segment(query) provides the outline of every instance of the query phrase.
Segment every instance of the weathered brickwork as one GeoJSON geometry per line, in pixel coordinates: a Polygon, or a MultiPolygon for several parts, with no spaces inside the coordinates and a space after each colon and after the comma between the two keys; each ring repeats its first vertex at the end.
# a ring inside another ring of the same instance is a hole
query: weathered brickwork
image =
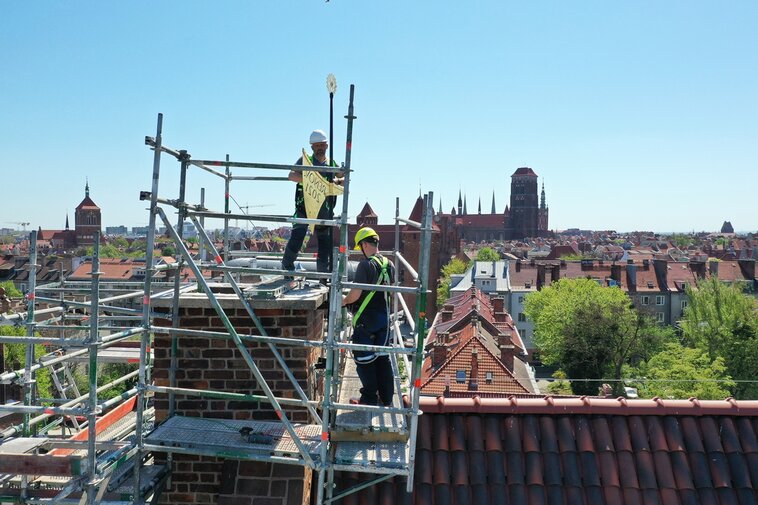
{"type": "MultiPolygon", "coordinates": [[[[306,504],[310,502],[311,470],[298,466],[175,454],[173,458],[171,484],[162,495],[161,504],[206,503],[257,505],[285,505],[306,504]]],[[[178,336],[177,351],[176,387],[262,395],[263,391],[231,339],[178,336]]],[[[325,309],[265,308],[254,310],[269,336],[321,340],[325,327],[325,309]]],[[[175,415],[224,419],[277,420],[276,415],[268,403],[247,402],[176,395],[175,415]]],[[[276,347],[307,396],[314,399],[317,387],[314,379],[313,366],[322,353],[319,348],[280,345],[276,347]]],[[[267,344],[251,342],[246,344],[261,373],[276,396],[292,398],[296,396],[292,383],[288,380],[267,344]]],[[[225,332],[221,320],[209,303],[204,307],[195,302],[186,307],[182,306],[179,313],[180,327],[185,328],[225,332]]],[[[154,360],[153,377],[156,385],[169,386],[171,339],[170,335],[156,335],[154,341],[154,360]]],[[[224,309],[240,335],[259,333],[244,308],[234,307],[224,309]]],[[[161,422],[168,417],[168,397],[164,394],[155,394],[156,421],[161,422]]],[[[302,407],[282,406],[292,422],[310,422],[307,411],[302,407]]],[[[166,454],[156,454],[157,462],[166,461],[166,454]]],[[[170,326],[169,320],[156,320],[157,325],[170,326]]],[[[155,310],[167,312],[168,308],[156,307],[155,310]]]]}

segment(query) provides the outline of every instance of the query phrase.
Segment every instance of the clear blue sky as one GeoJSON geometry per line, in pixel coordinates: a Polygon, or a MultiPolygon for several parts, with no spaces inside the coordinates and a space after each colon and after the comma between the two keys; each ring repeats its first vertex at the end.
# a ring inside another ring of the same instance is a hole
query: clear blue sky
{"type": "MultiPolygon", "coordinates": [[[[384,223],[394,215],[395,197],[401,198],[401,213],[407,216],[421,188],[440,197],[447,213],[464,190],[469,212],[475,212],[479,197],[488,213],[494,189],[498,212],[503,210],[509,197],[510,176],[518,166],[531,166],[545,181],[552,229],[578,228],[669,231],[716,230],[729,219],[737,230],[758,230],[758,28],[758,2],[749,1],[596,1],[484,2],[305,0],[300,1],[4,2],[0,6],[0,143],[4,189],[1,221],[30,221],[34,227],[61,228],[83,196],[86,177],[94,200],[103,210],[104,225],[144,225],[148,219],[138,191],[149,189],[153,155],[143,144],[144,135],[154,135],[157,113],[164,113],[164,144],[188,151],[195,157],[292,164],[314,128],[328,129],[327,73],[335,73],[339,84],[336,98],[335,159],[345,159],[345,119],[349,84],[356,84],[351,217],[369,200],[384,223]]],[[[236,183],[231,192],[242,205],[269,205],[259,211],[288,214],[294,209],[292,183],[236,183]]],[[[207,188],[209,206],[222,211],[223,182],[196,170],[190,173],[189,200],[198,201],[201,185],[207,188]]],[[[161,194],[169,199],[178,195],[178,164],[164,156],[161,194]]]]}

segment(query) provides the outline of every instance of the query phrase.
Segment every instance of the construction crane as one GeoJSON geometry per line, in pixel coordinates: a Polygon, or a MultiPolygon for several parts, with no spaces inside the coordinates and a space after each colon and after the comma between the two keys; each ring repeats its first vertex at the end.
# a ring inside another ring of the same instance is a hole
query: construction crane
{"type": "MultiPolygon", "coordinates": [[[[268,207],[274,206],[274,204],[264,204],[250,205],[240,206],[238,203],[238,206],[240,209],[244,214],[248,214],[248,210],[251,208],[255,208],[268,207]]],[[[238,226],[238,220],[235,220],[235,226],[239,227],[238,226]]],[[[249,226],[249,221],[248,224],[249,226]]]]}
{"type": "Polygon", "coordinates": [[[26,226],[30,224],[29,222],[14,222],[6,221],[6,223],[20,225],[23,227],[23,231],[26,232],[26,226]]]}

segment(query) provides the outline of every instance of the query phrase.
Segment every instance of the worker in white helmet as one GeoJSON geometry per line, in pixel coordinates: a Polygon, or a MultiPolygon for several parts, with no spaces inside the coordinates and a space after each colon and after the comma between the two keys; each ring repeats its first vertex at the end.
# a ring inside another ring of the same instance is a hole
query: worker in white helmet
{"type": "MultiPolygon", "coordinates": [[[[282,262],[282,270],[294,270],[296,260],[307,232],[308,224],[293,224],[290,238],[286,246],[282,262]]],[[[332,239],[329,227],[316,225],[314,229],[318,241],[317,258],[317,271],[322,272],[331,272],[331,259],[332,239]]],[[[308,157],[313,166],[325,166],[338,167],[334,161],[327,158],[328,143],[326,134],[321,130],[314,130],[310,135],[310,142],[313,155],[308,157]]],[[[302,181],[302,171],[290,171],[288,179],[297,183],[295,195],[295,212],[294,217],[307,218],[306,213],[302,181]]],[[[318,215],[318,219],[333,219],[333,211],[336,201],[336,196],[329,196],[324,201],[318,215]]],[[[333,173],[320,172],[328,181],[340,184],[342,178],[335,178],[333,173]]],[[[303,166],[303,160],[301,156],[294,164],[303,166]]]]}

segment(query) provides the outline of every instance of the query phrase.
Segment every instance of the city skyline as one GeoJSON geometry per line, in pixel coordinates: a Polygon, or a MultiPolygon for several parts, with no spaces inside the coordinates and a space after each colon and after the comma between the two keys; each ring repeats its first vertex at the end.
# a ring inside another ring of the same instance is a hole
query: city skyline
{"type": "MultiPolygon", "coordinates": [[[[400,215],[408,215],[419,192],[435,191],[434,208],[449,212],[463,191],[471,214],[481,197],[483,214],[489,212],[493,189],[499,213],[509,200],[510,175],[520,166],[531,166],[545,184],[551,230],[573,228],[602,230],[671,232],[716,231],[728,220],[739,233],[758,230],[754,185],[758,156],[755,150],[758,74],[757,5],[748,1],[729,3],[729,8],[698,2],[567,5],[558,1],[529,6],[490,1],[472,5],[388,2],[370,5],[334,1],[296,1],[285,5],[249,5],[240,1],[211,6],[196,2],[134,5],[7,5],[0,23],[1,62],[7,70],[0,78],[0,95],[6,98],[0,136],[9,175],[16,175],[0,227],[30,221],[28,228],[61,229],[81,198],[88,178],[94,200],[103,210],[103,226],[144,226],[148,216],[138,191],[150,189],[152,157],[142,138],[154,135],[157,113],[164,113],[164,145],[189,151],[195,159],[293,163],[313,128],[328,129],[327,73],[336,74],[334,153],[338,163],[345,158],[345,120],[349,84],[356,85],[350,212],[351,221],[367,201],[385,223],[395,215],[395,197],[400,197],[400,215]],[[334,29],[330,36],[304,29],[287,30],[301,21],[334,29]]],[[[240,205],[262,205],[265,213],[290,214],[294,209],[292,183],[232,184],[232,194],[240,205]]],[[[223,210],[223,181],[198,171],[191,172],[187,199],[198,202],[200,187],[205,187],[209,208],[223,210]]],[[[178,163],[164,156],[161,195],[172,199],[178,192],[178,163]]]]}

